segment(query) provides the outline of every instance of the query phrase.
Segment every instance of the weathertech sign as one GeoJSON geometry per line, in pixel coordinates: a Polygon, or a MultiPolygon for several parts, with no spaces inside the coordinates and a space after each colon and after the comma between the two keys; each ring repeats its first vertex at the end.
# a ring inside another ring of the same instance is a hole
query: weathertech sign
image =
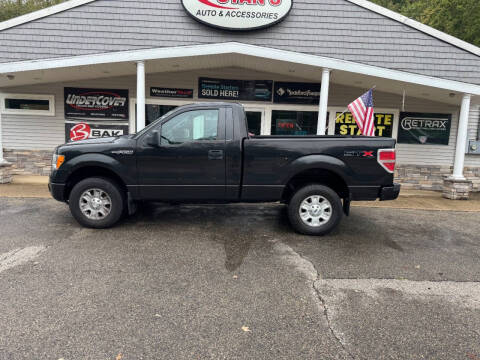
{"type": "Polygon", "coordinates": [[[187,12],[197,20],[201,22],[215,27],[232,30],[247,30],[258,29],[271,26],[283,20],[289,13],[292,7],[293,0],[182,0],[183,5],[187,12]]]}
{"type": "Polygon", "coordinates": [[[85,118],[108,119],[128,119],[128,90],[89,89],[79,88],[64,88],[65,105],[65,118],[85,118]]]}

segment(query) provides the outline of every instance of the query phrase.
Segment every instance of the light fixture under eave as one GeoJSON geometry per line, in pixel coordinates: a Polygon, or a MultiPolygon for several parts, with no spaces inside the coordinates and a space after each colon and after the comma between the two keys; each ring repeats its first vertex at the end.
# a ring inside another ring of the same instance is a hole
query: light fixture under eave
{"type": "Polygon", "coordinates": [[[449,93],[449,97],[453,98],[457,95],[455,93],[449,93]]]}
{"type": "Polygon", "coordinates": [[[15,78],[15,76],[10,74],[9,74],[6,76],[8,80],[14,80],[15,78]]]}

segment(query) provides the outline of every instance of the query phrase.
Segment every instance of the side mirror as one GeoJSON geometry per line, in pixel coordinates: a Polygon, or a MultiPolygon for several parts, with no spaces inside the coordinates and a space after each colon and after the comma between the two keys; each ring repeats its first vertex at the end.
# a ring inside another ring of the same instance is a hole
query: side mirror
{"type": "Polygon", "coordinates": [[[160,147],[161,145],[161,135],[160,131],[156,130],[155,130],[148,136],[147,143],[149,145],[155,147],[160,147]]]}

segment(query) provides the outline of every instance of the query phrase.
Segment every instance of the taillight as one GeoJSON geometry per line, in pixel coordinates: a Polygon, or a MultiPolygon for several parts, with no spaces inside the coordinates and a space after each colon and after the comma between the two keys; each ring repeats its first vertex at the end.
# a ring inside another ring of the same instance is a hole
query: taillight
{"type": "Polygon", "coordinates": [[[394,173],[395,169],[396,161],[396,154],[395,149],[382,149],[378,150],[378,156],[377,160],[380,165],[388,172],[390,173],[394,173]]]}

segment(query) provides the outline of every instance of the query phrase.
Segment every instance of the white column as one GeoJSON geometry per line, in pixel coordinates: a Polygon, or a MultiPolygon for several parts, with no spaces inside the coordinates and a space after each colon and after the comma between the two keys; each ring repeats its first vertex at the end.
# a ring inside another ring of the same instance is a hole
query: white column
{"type": "Polygon", "coordinates": [[[138,61],[137,64],[137,97],[136,95],[137,100],[136,123],[136,128],[137,132],[141,130],[145,127],[145,65],[144,61],[138,61]]]}
{"type": "Polygon", "coordinates": [[[1,113],[0,116],[0,164],[6,163],[6,161],[3,157],[3,149],[2,132],[2,124],[1,113]]]}
{"type": "Polygon", "coordinates": [[[318,135],[326,135],[327,113],[329,91],[330,73],[330,69],[324,68],[322,74],[321,89],[319,107],[318,123],[317,132],[318,135]]]}
{"type": "Polygon", "coordinates": [[[466,149],[466,145],[468,133],[468,121],[470,108],[471,96],[470,94],[464,94],[462,101],[459,122],[457,139],[456,146],[456,152],[454,165],[454,169],[452,179],[457,180],[463,180],[465,179],[463,175],[465,155],[466,149]]]}

